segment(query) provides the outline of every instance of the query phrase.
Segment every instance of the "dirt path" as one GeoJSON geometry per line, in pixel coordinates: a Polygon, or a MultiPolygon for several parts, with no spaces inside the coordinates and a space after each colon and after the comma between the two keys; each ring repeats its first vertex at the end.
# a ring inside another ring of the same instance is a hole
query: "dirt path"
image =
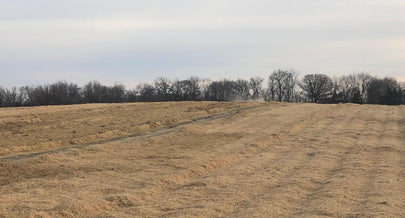
{"type": "Polygon", "coordinates": [[[405,107],[341,105],[289,104],[271,104],[251,103],[247,105],[228,105],[214,114],[204,116],[200,113],[167,126],[149,130],[133,137],[123,136],[100,143],[93,143],[60,148],[14,156],[0,157],[0,216],[61,216],[165,217],[347,217],[402,217],[405,211],[405,107]]]}

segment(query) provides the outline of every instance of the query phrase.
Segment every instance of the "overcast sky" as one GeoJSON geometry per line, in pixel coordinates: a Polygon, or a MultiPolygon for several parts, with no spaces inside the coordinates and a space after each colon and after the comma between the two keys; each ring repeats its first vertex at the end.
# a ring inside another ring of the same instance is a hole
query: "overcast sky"
{"type": "Polygon", "coordinates": [[[1,0],[0,5],[0,86],[6,87],[47,83],[63,80],[83,84],[90,80],[98,80],[105,84],[120,82],[130,87],[140,82],[149,82],[160,76],[183,79],[189,76],[197,76],[214,79],[225,78],[235,79],[256,76],[267,77],[274,69],[294,69],[302,75],[310,73],[324,73],[331,76],[346,74],[353,72],[368,72],[377,76],[392,76],[405,82],[405,0],[399,0],[134,0],[1,0]]]}

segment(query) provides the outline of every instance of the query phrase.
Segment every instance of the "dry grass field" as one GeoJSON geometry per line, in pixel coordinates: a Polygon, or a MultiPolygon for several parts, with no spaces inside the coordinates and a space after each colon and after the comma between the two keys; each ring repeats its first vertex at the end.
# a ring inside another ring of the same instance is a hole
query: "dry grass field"
{"type": "Polygon", "coordinates": [[[100,104],[22,108],[0,108],[0,217],[405,217],[405,106],[288,104],[275,103],[172,102],[167,103],[100,104]]]}

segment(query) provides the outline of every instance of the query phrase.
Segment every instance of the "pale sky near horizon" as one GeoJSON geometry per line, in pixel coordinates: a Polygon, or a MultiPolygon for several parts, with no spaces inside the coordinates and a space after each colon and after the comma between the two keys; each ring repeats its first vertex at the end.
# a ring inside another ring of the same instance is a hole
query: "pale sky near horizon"
{"type": "Polygon", "coordinates": [[[105,84],[122,83],[130,87],[141,82],[150,82],[160,76],[183,79],[192,76],[214,79],[228,78],[233,79],[260,76],[267,78],[275,69],[294,69],[302,75],[313,73],[324,73],[330,76],[335,76],[356,72],[368,72],[378,77],[390,76],[405,82],[405,1],[401,0],[172,0],[37,0],[21,0],[17,1],[3,0],[0,4],[0,86],[6,87],[50,83],[61,80],[82,84],[91,80],[98,80],[105,84]]]}

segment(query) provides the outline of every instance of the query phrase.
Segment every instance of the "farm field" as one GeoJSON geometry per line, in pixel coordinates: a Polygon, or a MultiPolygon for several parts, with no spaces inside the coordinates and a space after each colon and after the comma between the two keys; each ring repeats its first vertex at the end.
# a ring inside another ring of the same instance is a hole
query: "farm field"
{"type": "Polygon", "coordinates": [[[329,105],[246,102],[165,102],[158,103],[99,104],[0,109],[0,217],[400,217],[405,215],[405,106],[386,106],[345,104],[329,105]]]}

